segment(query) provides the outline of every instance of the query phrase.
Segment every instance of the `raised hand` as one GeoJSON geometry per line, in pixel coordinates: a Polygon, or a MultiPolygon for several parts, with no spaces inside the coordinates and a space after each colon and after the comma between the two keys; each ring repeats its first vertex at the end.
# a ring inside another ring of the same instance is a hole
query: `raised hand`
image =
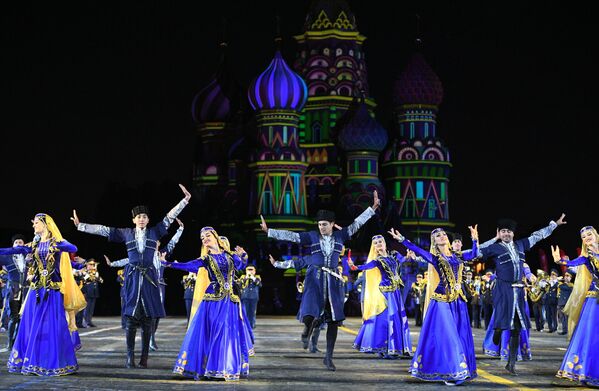
{"type": "Polygon", "coordinates": [[[166,258],[167,252],[161,252],[160,255],[159,260],[160,258],[161,263],[164,261],[166,261],[166,258]]]}
{"type": "Polygon", "coordinates": [[[73,222],[75,226],[78,226],[80,222],[79,218],[78,217],[75,209],[73,209],[73,217],[70,218],[73,222]]]}
{"type": "Polygon", "coordinates": [[[112,262],[110,260],[107,255],[104,255],[105,260],[108,266],[111,266],[112,262]]]}
{"type": "Polygon", "coordinates": [[[180,187],[183,192],[185,197],[184,197],[186,201],[189,201],[191,198],[191,193],[181,184],[179,184],[180,187]]]}
{"type": "Polygon", "coordinates": [[[334,228],[340,230],[342,230],[342,227],[337,224],[334,224],[334,228]]]}
{"type": "Polygon", "coordinates": [[[407,250],[406,257],[410,259],[415,260],[416,258],[416,254],[411,250],[407,250]]]}
{"type": "Polygon", "coordinates": [[[375,210],[377,209],[380,204],[380,200],[378,196],[378,192],[375,190],[374,189],[373,196],[373,202],[372,209],[375,210]]]}
{"type": "Polygon", "coordinates": [[[560,217],[556,222],[558,226],[560,225],[567,224],[567,222],[563,219],[565,219],[565,215],[563,212],[560,217]]]}
{"type": "Polygon", "coordinates": [[[564,263],[561,260],[561,255],[560,251],[559,246],[555,245],[557,246],[551,246],[551,250],[554,262],[560,264],[564,263]]]}
{"type": "Polygon", "coordinates": [[[473,226],[468,226],[468,228],[469,228],[472,240],[478,240],[478,235],[477,224],[473,226]]]}
{"type": "Polygon", "coordinates": [[[182,221],[178,218],[176,218],[176,220],[180,228],[184,228],[184,225],[182,221]]]}
{"type": "Polygon", "coordinates": [[[276,261],[272,255],[270,253],[269,255],[269,260],[273,266],[274,266],[274,265],[276,261]]]}
{"type": "Polygon", "coordinates": [[[264,218],[261,214],[260,216],[261,218],[261,222],[260,226],[261,230],[267,233],[268,232],[268,228],[264,218]]]}
{"type": "Polygon", "coordinates": [[[406,238],[402,235],[401,235],[399,231],[394,229],[395,228],[391,228],[388,232],[392,237],[400,242],[403,242],[405,239],[406,238]]]}
{"type": "Polygon", "coordinates": [[[246,253],[244,249],[242,247],[238,246],[236,246],[235,249],[235,253],[239,255],[240,257],[241,255],[246,253]]]}

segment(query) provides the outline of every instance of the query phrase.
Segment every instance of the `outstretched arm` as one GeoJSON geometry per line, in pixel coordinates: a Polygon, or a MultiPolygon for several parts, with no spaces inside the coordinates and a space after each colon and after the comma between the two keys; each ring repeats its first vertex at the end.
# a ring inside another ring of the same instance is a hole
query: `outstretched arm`
{"type": "Polygon", "coordinates": [[[588,263],[588,257],[580,256],[572,260],[562,258],[559,246],[551,246],[552,255],[555,263],[559,265],[565,265],[569,267],[575,266],[579,266],[588,263]]]}
{"type": "Polygon", "coordinates": [[[78,250],[76,246],[66,240],[63,240],[59,242],[58,241],[56,245],[58,249],[64,252],[77,252],[78,250]]]}
{"type": "Polygon", "coordinates": [[[408,240],[398,231],[393,228],[389,231],[390,235],[404,245],[407,249],[412,251],[416,254],[423,258],[427,263],[437,264],[432,254],[429,252],[420,248],[408,240]]]}
{"type": "Polygon", "coordinates": [[[473,226],[468,227],[470,231],[473,245],[472,249],[462,252],[462,257],[464,261],[469,261],[479,256],[479,253],[477,245],[478,243],[478,236],[477,225],[473,226]]]}
{"type": "Polygon", "coordinates": [[[23,254],[27,254],[31,252],[31,247],[27,246],[15,246],[17,247],[1,248],[0,249],[0,255],[4,255],[23,254]]]}
{"type": "Polygon", "coordinates": [[[186,271],[195,273],[201,267],[205,267],[204,263],[202,259],[197,259],[182,263],[176,262],[161,261],[161,264],[166,267],[169,267],[174,269],[186,271]]]}
{"type": "Polygon", "coordinates": [[[169,211],[165,217],[162,222],[164,228],[167,230],[177,217],[189,202],[191,195],[183,185],[179,184],[180,187],[185,197],[174,207],[169,211]]]}
{"type": "Polygon", "coordinates": [[[180,238],[181,237],[184,230],[184,226],[182,222],[177,217],[176,219],[179,224],[179,227],[176,232],[168,243],[166,247],[166,251],[167,255],[170,255],[173,251],[180,238]]]}
{"type": "Polygon", "coordinates": [[[122,267],[128,264],[129,264],[129,258],[124,258],[110,263],[109,266],[114,267],[122,267]]]}
{"type": "Polygon", "coordinates": [[[347,228],[347,233],[350,238],[358,231],[360,227],[364,225],[372,216],[374,216],[376,210],[380,204],[380,200],[378,197],[378,192],[375,190],[373,193],[373,205],[362,212],[347,228]]]}
{"type": "Polygon", "coordinates": [[[528,237],[529,247],[533,246],[541,240],[547,238],[552,233],[554,229],[560,225],[566,224],[566,221],[564,221],[565,215],[563,213],[557,221],[551,221],[548,226],[539,230],[534,232],[528,237]]]}

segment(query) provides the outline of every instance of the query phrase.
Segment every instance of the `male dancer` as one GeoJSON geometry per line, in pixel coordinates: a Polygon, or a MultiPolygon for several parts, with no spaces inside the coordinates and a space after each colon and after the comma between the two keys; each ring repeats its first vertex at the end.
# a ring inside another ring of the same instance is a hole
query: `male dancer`
{"type": "Polygon", "coordinates": [[[549,236],[558,225],[566,224],[564,213],[557,221],[553,221],[546,227],[533,233],[527,238],[514,241],[514,233],[517,223],[509,219],[500,219],[497,226],[497,236],[478,247],[484,258],[491,257],[495,258],[496,282],[492,292],[495,316],[493,341],[496,345],[500,344],[502,330],[511,330],[509,345],[509,356],[506,370],[516,376],[515,367],[520,340],[520,330],[524,328],[531,329],[530,320],[524,309],[525,294],[522,279],[526,276],[533,284],[536,278],[528,268],[524,268],[525,252],[541,240],[549,236]]]}
{"type": "MultiPolygon", "coordinates": [[[[164,280],[164,267],[161,263],[161,255],[165,257],[171,255],[184,230],[184,223],[176,217],[179,227],[176,232],[163,250],[160,247],[160,240],[155,241],[157,250],[155,253],[153,265],[156,271],[158,286],[159,284],[161,302],[164,307],[165,300],[165,288],[166,284],[164,280]]],[[[153,321],[149,347],[151,351],[157,351],[158,347],[155,340],[155,335],[159,322],[159,318],[154,318],[153,321]]],[[[115,267],[123,267],[129,264],[129,258],[125,258],[111,263],[109,259],[106,255],[105,257],[108,266],[115,267]]]]}
{"type": "Polygon", "coordinates": [[[115,228],[99,225],[81,223],[74,209],[72,219],[79,231],[107,237],[109,241],[125,243],[128,252],[129,264],[125,267],[124,300],[124,314],[127,318],[126,331],[127,353],[126,368],[135,368],[134,355],[136,329],[141,326],[142,334],[142,347],[139,367],[146,369],[149,352],[149,347],[153,326],[153,319],[166,316],[161,298],[157,272],[154,266],[154,259],[157,248],[157,241],[166,234],[170,225],[189,202],[191,195],[183,185],[179,185],[185,196],[158,224],[152,227],[148,227],[149,219],[149,212],[147,206],[137,206],[132,209],[133,222],[136,228],[115,228]]]}
{"type": "MultiPolygon", "coordinates": [[[[20,309],[24,299],[24,291],[26,288],[26,263],[25,256],[21,254],[7,255],[0,256],[0,268],[3,264],[7,272],[6,291],[6,295],[4,303],[4,311],[9,311],[9,318],[7,330],[7,350],[12,352],[12,347],[18,331],[18,326],[20,322],[20,309]]],[[[25,244],[25,236],[17,234],[12,237],[13,247],[22,246],[25,244]]]]}
{"type": "Polygon", "coordinates": [[[339,325],[345,318],[343,310],[345,295],[343,277],[338,273],[337,268],[344,242],[349,240],[367,220],[374,216],[376,208],[381,203],[375,190],[373,204],[369,207],[349,226],[334,232],[335,218],[334,212],[326,210],[318,211],[316,217],[319,230],[299,233],[285,230],[268,229],[266,222],[262,216],[261,228],[271,238],[303,244],[310,247],[311,256],[307,256],[298,261],[274,262],[275,267],[282,268],[296,267],[296,271],[308,266],[304,283],[304,291],[300,310],[302,320],[305,326],[302,336],[304,347],[308,348],[308,341],[313,330],[319,327],[322,322],[327,322],[327,350],[323,362],[327,368],[332,371],[337,370],[332,360],[339,325]]]}

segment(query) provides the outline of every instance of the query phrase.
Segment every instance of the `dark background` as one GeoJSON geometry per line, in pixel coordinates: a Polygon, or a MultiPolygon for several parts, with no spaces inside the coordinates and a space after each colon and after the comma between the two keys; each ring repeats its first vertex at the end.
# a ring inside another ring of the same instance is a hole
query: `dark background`
{"type": "MultiPolygon", "coordinates": [[[[292,63],[296,46],[292,36],[301,33],[309,2],[242,1],[196,2],[189,4],[154,2],[108,5],[100,1],[70,6],[21,4],[2,5],[1,26],[3,39],[2,136],[0,147],[3,193],[0,213],[0,246],[9,246],[13,232],[30,233],[30,218],[41,210],[53,216],[67,238],[79,246],[82,257],[99,257],[105,253],[115,259],[125,256],[123,245],[107,244],[104,239],[77,233],[68,218],[75,207],[83,221],[116,226],[130,226],[130,206],[147,202],[157,220],[182,197],[176,183],[190,184],[195,130],[189,113],[192,98],[209,80],[217,65],[217,43],[222,31],[222,17],[226,17],[230,62],[238,79],[244,87],[268,65],[274,53],[275,15],[280,15],[284,57],[292,63]]],[[[450,219],[465,233],[467,224],[478,223],[482,239],[493,236],[497,217],[510,216],[521,223],[517,236],[525,235],[566,213],[568,223],[538,247],[548,250],[549,244],[560,243],[572,257],[580,243],[578,231],[582,225],[596,224],[596,162],[597,144],[595,108],[596,63],[590,61],[596,49],[591,11],[584,5],[508,5],[488,2],[428,1],[414,2],[350,1],[360,32],[368,37],[365,46],[371,92],[378,104],[377,119],[385,126],[390,125],[393,82],[415,49],[416,14],[421,15],[423,53],[444,84],[445,97],[438,116],[439,135],[450,149],[453,165],[450,187],[450,219]]],[[[211,207],[192,202],[181,216],[189,227],[174,255],[186,260],[198,256],[200,244],[195,226],[219,223],[193,221],[194,208],[211,207]]],[[[118,313],[118,290],[114,281],[116,270],[100,269],[106,280],[97,309],[98,314],[118,313]]],[[[169,315],[183,312],[180,273],[167,271],[169,315]]],[[[280,278],[266,267],[258,267],[263,275],[280,278]]],[[[536,267],[537,250],[530,253],[531,266],[536,267]]]]}

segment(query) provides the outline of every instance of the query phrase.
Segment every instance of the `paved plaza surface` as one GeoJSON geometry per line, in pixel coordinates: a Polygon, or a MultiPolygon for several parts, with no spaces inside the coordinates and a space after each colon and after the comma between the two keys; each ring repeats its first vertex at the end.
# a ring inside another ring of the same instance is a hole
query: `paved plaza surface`
{"type": "MultiPolygon", "coordinates": [[[[302,327],[294,317],[258,317],[255,331],[256,343],[256,355],[250,359],[250,378],[236,382],[188,380],[171,372],[185,332],[186,322],[184,318],[169,317],[160,321],[157,337],[158,351],[150,354],[149,369],[125,369],[125,334],[120,327],[120,317],[98,317],[93,320],[98,327],[79,330],[84,348],[77,353],[80,369],[78,374],[54,378],[9,374],[6,369],[7,352],[0,353],[0,390],[92,389],[97,390],[182,390],[190,389],[213,390],[346,390],[431,390],[447,386],[437,382],[424,382],[410,377],[407,372],[411,360],[385,360],[373,355],[359,353],[350,347],[362,320],[358,318],[348,318],[339,333],[335,355],[336,372],[327,371],[322,363],[323,353],[312,354],[303,350],[299,338],[302,327]]],[[[472,390],[507,389],[531,390],[536,389],[586,389],[571,382],[555,378],[567,345],[566,336],[532,331],[531,340],[534,361],[518,364],[519,377],[510,376],[504,369],[505,363],[482,354],[483,329],[473,329],[479,376],[475,380],[459,387],[472,390]]],[[[414,346],[418,340],[419,330],[410,323],[414,346]]],[[[322,331],[319,346],[324,352],[326,331],[322,331]]],[[[6,333],[0,333],[0,347],[6,345],[6,333]]],[[[136,358],[138,362],[140,343],[138,331],[136,358]]]]}

